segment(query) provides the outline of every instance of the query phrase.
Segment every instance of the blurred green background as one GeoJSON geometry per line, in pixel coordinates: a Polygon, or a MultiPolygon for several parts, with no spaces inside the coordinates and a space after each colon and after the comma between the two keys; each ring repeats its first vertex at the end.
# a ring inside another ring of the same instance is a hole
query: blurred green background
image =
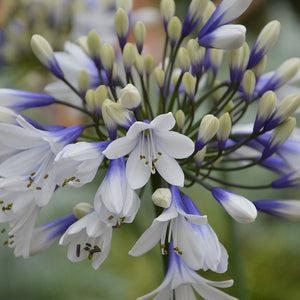
{"type": "MultiPolygon", "coordinates": [[[[126,255],[136,240],[151,223],[155,215],[149,196],[142,199],[141,208],[134,223],[114,230],[111,251],[108,258],[97,271],[92,269],[89,261],[78,263],[71,263],[66,256],[67,248],[56,244],[44,253],[28,259],[15,258],[12,250],[4,246],[0,246],[0,299],[7,300],[67,299],[76,300],[82,299],[91,300],[95,299],[110,300],[117,299],[130,300],[149,292],[160,284],[163,278],[163,272],[161,266],[162,259],[158,247],[139,258],[134,258],[126,255]]],[[[202,213],[208,215],[209,222],[230,254],[228,273],[218,275],[208,272],[202,272],[207,278],[218,280],[235,279],[235,286],[227,291],[243,299],[283,300],[300,299],[300,228],[298,224],[260,214],[254,224],[246,225],[234,223],[212,197],[199,186],[185,191],[193,198],[202,213]]],[[[247,37],[250,47],[264,24],[273,19],[278,19],[282,25],[281,32],[278,42],[268,55],[268,70],[275,68],[284,60],[293,56],[300,56],[300,14],[299,1],[269,0],[271,1],[253,1],[252,10],[239,21],[248,27],[247,37]]],[[[3,59],[0,68],[0,86],[23,88],[33,90],[42,89],[50,77],[42,69],[31,55],[31,51],[27,49],[21,60],[18,55],[10,57],[9,64],[3,59]]],[[[70,212],[75,204],[89,199],[92,203],[95,192],[101,181],[101,173],[94,182],[79,189],[66,188],[56,192],[46,209],[42,210],[38,223],[42,224],[70,212]]],[[[268,182],[277,177],[266,170],[255,168],[251,172],[245,171],[234,174],[226,174],[226,179],[246,184],[250,181],[252,185],[268,182]]],[[[234,190],[251,200],[266,199],[299,199],[300,189],[288,190],[248,191],[234,190]]],[[[67,38],[70,31],[69,19],[65,19],[65,25],[59,28],[61,36],[56,42],[55,49],[62,49],[63,36],[67,38]]],[[[182,14],[189,1],[178,1],[178,14],[182,14]]],[[[6,14],[6,21],[0,23],[5,31],[10,20],[6,14]]],[[[5,1],[0,1],[0,10],[2,18],[5,1]]],[[[0,237],[1,245],[6,239],[5,234],[0,237]]],[[[151,1],[155,5],[159,1],[151,1]]]]}

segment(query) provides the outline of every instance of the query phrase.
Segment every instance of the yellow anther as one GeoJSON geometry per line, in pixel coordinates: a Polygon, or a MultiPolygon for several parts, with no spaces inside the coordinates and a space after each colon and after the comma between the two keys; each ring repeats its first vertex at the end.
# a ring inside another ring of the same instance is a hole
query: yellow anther
{"type": "Polygon", "coordinates": [[[153,161],[153,163],[156,163],[158,160],[158,158],[155,158],[153,161]]]}
{"type": "Polygon", "coordinates": [[[174,247],[173,250],[175,251],[179,251],[179,248],[178,247],[174,247]]]}
{"type": "Polygon", "coordinates": [[[161,156],[163,154],[160,152],[158,152],[158,155],[161,156]]]}
{"type": "Polygon", "coordinates": [[[72,177],[67,181],[74,181],[76,177],[74,176],[72,177]]]}
{"type": "Polygon", "coordinates": [[[39,187],[36,187],[36,190],[41,190],[43,188],[39,187]]]}
{"type": "Polygon", "coordinates": [[[4,207],[2,207],[2,211],[5,211],[7,209],[4,207]]]}
{"type": "Polygon", "coordinates": [[[31,177],[35,175],[36,173],[37,172],[32,172],[30,175],[31,177]]]}
{"type": "Polygon", "coordinates": [[[145,136],[146,136],[150,135],[150,131],[151,130],[147,129],[145,131],[145,136]]]}
{"type": "Polygon", "coordinates": [[[160,246],[162,247],[161,248],[163,249],[167,246],[164,244],[160,246]]]}
{"type": "Polygon", "coordinates": [[[93,253],[91,253],[88,255],[88,259],[91,260],[93,257],[93,253]]]}
{"type": "Polygon", "coordinates": [[[80,180],[78,179],[74,180],[77,182],[80,182],[80,180]]]}
{"type": "Polygon", "coordinates": [[[152,167],[153,172],[156,168],[155,166],[152,166],[152,167]]]}
{"type": "Polygon", "coordinates": [[[49,175],[47,173],[44,177],[44,179],[47,179],[49,175]]]}
{"type": "Polygon", "coordinates": [[[84,244],[89,247],[93,246],[89,243],[84,244]]]}
{"type": "Polygon", "coordinates": [[[9,244],[8,243],[8,241],[6,241],[2,244],[5,245],[9,244]]]}
{"type": "Polygon", "coordinates": [[[7,230],[5,229],[3,229],[2,228],[1,233],[3,233],[7,230]]]}
{"type": "Polygon", "coordinates": [[[14,238],[14,235],[10,235],[12,236],[9,236],[9,240],[10,239],[14,238]]]}
{"type": "Polygon", "coordinates": [[[15,241],[10,241],[9,245],[10,244],[11,246],[14,242],[15,241]]]}
{"type": "Polygon", "coordinates": [[[108,220],[111,220],[115,217],[112,215],[108,217],[108,220]]]}
{"type": "Polygon", "coordinates": [[[126,218],[127,217],[124,217],[120,218],[121,222],[124,222],[126,218]]]}
{"type": "Polygon", "coordinates": [[[167,249],[166,251],[165,249],[163,252],[164,255],[167,255],[168,253],[167,249]]]}
{"type": "Polygon", "coordinates": [[[180,255],[184,254],[180,251],[178,251],[178,254],[180,255]]]}
{"type": "Polygon", "coordinates": [[[149,161],[146,161],[145,164],[148,165],[149,163],[149,161]]]}
{"type": "Polygon", "coordinates": [[[5,202],[1,201],[0,200],[0,204],[3,204],[5,202]]]}
{"type": "Polygon", "coordinates": [[[85,247],[84,249],[85,251],[89,251],[90,249],[90,247],[85,247]]]}

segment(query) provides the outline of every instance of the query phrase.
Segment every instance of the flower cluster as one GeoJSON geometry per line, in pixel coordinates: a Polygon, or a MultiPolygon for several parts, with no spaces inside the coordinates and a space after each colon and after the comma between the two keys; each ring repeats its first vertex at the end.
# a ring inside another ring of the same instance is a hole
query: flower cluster
{"type": "MultiPolygon", "coordinates": [[[[216,289],[232,286],[233,281],[214,282],[205,279],[195,272],[201,269],[221,273],[227,272],[228,254],[204,215],[199,212],[198,205],[180,189],[196,184],[209,191],[229,215],[238,222],[247,224],[256,221],[257,210],[293,220],[300,220],[300,202],[296,200],[260,200],[252,202],[228,189],[232,187],[264,189],[293,187],[300,185],[300,175],[296,161],[299,156],[299,134],[293,115],[300,106],[300,96],[290,84],[296,79],[300,68],[300,58],[292,58],[284,62],[273,72],[265,73],[266,54],[276,41],[280,28],[279,21],[272,21],[263,28],[252,48],[245,42],[245,26],[231,23],[248,8],[252,0],[223,0],[217,8],[210,0],[192,0],[183,21],[176,16],[174,0],[161,0],[160,7],[165,34],[165,44],[161,63],[156,66],[153,56],[143,54],[147,32],[143,20],[132,20],[132,0],[120,0],[115,3],[114,24],[118,45],[104,42],[95,30],[79,38],[76,43],[66,42],[64,52],[54,52],[46,39],[39,35],[34,35],[31,40],[32,50],[41,63],[60,80],[45,87],[46,94],[10,89],[0,89],[0,192],[0,221],[9,225],[7,245],[13,249],[16,256],[27,257],[48,249],[58,238],[61,245],[68,245],[68,258],[72,261],[90,260],[94,269],[98,268],[108,256],[113,232],[123,224],[133,222],[141,204],[140,198],[147,184],[153,188],[152,200],[159,213],[129,252],[133,256],[141,256],[160,242],[162,255],[168,260],[168,269],[161,287],[138,299],[147,299],[156,295],[156,299],[195,299],[195,292],[206,299],[236,299],[216,289]],[[67,186],[77,188],[93,181],[100,168],[106,172],[92,202],[82,202],[74,206],[71,213],[36,228],[36,220],[40,211],[44,209],[56,191],[67,186]],[[27,109],[55,104],[78,111],[80,124],[67,127],[55,124],[40,124],[19,112],[27,109]],[[235,172],[260,165],[280,175],[278,179],[260,186],[246,185],[224,181],[214,172],[235,172]],[[251,124],[239,124],[250,106],[256,106],[258,111],[251,124]],[[219,70],[223,59],[227,58],[228,78],[221,81],[219,70]],[[134,40],[129,39],[132,30],[134,40]]],[[[150,201],[151,196],[144,195],[144,201],[150,201]]]]}

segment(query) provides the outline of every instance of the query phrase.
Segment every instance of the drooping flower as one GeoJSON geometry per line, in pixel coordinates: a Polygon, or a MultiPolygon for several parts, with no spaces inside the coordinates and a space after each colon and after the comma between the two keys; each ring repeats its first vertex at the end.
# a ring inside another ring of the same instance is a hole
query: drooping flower
{"type": "Polygon", "coordinates": [[[184,180],[184,175],[179,165],[174,158],[185,158],[192,154],[194,150],[194,144],[187,136],[169,130],[175,125],[175,120],[171,112],[157,117],[149,123],[145,122],[135,122],[129,129],[126,136],[117,139],[110,144],[103,153],[108,159],[115,159],[123,156],[130,152],[129,158],[127,162],[126,171],[126,175],[130,186],[134,189],[140,188],[146,184],[151,174],[155,173],[156,170],[167,182],[174,185],[183,186],[184,180]]]}
{"type": "Polygon", "coordinates": [[[167,300],[172,299],[175,295],[175,299],[179,299],[192,300],[196,299],[195,296],[194,290],[202,297],[205,299],[209,299],[232,300],[236,298],[226,294],[214,287],[224,288],[232,286],[234,280],[230,280],[218,282],[211,281],[204,278],[187,266],[181,256],[177,255],[173,249],[173,241],[170,244],[168,270],[164,280],[160,286],[148,294],[136,299],[143,300],[151,298],[156,295],[155,299],[167,300]]]}

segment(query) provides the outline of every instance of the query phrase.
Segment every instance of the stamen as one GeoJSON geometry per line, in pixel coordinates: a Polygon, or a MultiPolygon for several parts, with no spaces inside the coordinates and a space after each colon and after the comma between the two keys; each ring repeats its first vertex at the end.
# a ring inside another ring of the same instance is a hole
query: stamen
{"type": "Polygon", "coordinates": [[[47,179],[49,175],[47,173],[44,177],[44,179],[47,179]]]}
{"type": "Polygon", "coordinates": [[[2,244],[5,245],[9,244],[8,243],[8,241],[6,241],[2,244]]]}
{"type": "Polygon", "coordinates": [[[32,177],[37,173],[35,172],[33,172],[29,175],[32,177]]]}
{"type": "Polygon", "coordinates": [[[157,152],[160,157],[162,154],[161,152],[157,152]]]}
{"type": "Polygon", "coordinates": [[[36,187],[36,190],[41,190],[43,188],[39,187],[36,187]]]}
{"type": "Polygon", "coordinates": [[[93,246],[89,243],[84,244],[89,247],[93,246]]]}
{"type": "Polygon", "coordinates": [[[3,229],[2,228],[1,233],[3,233],[7,230],[5,229],[3,229]]]}
{"type": "Polygon", "coordinates": [[[127,217],[124,217],[120,218],[121,222],[124,222],[126,218],[127,217]]]}
{"type": "Polygon", "coordinates": [[[108,217],[108,219],[109,221],[113,219],[115,217],[112,215],[108,217]]]}
{"type": "Polygon", "coordinates": [[[85,247],[84,249],[85,251],[89,251],[90,249],[90,247],[85,247]]]}

